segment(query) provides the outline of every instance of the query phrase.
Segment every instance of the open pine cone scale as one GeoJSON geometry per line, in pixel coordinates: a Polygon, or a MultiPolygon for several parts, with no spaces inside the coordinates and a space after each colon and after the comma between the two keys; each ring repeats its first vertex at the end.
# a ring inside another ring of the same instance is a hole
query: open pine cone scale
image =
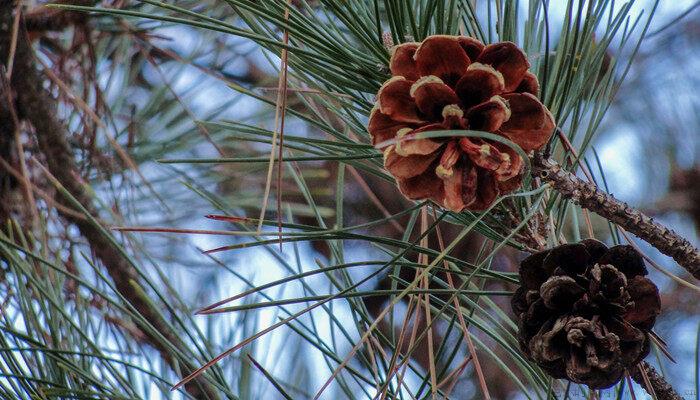
{"type": "Polygon", "coordinates": [[[597,240],[587,239],[580,243],[564,245],[528,257],[520,264],[521,285],[512,297],[512,307],[519,321],[519,343],[525,353],[551,376],[585,384],[596,389],[609,387],[618,382],[626,370],[636,365],[649,353],[650,344],[649,333],[660,311],[660,299],[657,287],[646,277],[647,271],[641,256],[630,246],[615,246],[609,249],[597,240]]]}
{"type": "Polygon", "coordinates": [[[471,37],[435,35],[419,43],[404,43],[393,48],[390,67],[393,76],[378,91],[376,104],[370,116],[368,129],[375,145],[394,138],[397,143],[384,149],[384,163],[387,170],[396,178],[401,192],[411,200],[429,199],[451,211],[482,210],[490,206],[499,195],[511,192],[521,186],[523,161],[514,149],[500,142],[473,137],[416,138],[421,132],[447,130],[474,130],[494,133],[512,141],[527,152],[541,148],[550,138],[554,128],[554,118],[537,98],[539,86],[536,76],[528,71],[530,65],[525,54],[512,42],[502,42],[486,46],[471,37]]]}

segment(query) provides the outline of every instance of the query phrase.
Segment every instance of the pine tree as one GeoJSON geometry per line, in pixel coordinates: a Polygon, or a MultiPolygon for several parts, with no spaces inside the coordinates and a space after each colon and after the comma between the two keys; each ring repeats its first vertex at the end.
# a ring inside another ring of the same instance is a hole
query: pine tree
{"type": "MultiPolygon", "coordinates": [[[[660,106],[646,105],[647,115],[625,116],[626,101],[652,101],[644,92],[662,93],[642,67],[668,46],[651,42],[692,20],[696,5],[661,27],[652,29],[659,1],[612,1],[338,0],[112,1],[62,0],[46,3],[0,0],[0,289],[3,317],[0,326],[0,397],[10,399],[113,399],[422,398],[527,399],[634,398],[680,399],[698,388],[668,373],[669,361],[697,371],[695,359],[679,354],[667,327],[677,314],[693,317],[700,276],[700,252],[690,239],[650,217],[656,212],[629,205],[612,195],[595,144],[613,124],[631,123],[668,129],[668,139],[657,138],[650,157],[662,161],[670,142],[691,143],[666,122],[660,106]]],[[[671,150],[688,156],[690,145],[671,150]]]]}

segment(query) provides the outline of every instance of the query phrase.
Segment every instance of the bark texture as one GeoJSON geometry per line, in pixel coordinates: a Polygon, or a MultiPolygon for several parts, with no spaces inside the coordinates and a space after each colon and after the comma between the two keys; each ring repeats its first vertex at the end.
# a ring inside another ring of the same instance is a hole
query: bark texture
{"type": "MultiPolygon", "coordinates": [[[[12,107],[13,97],[9,82],[7,80],[4,65],[0,62],[0,157],[10,163],[12,163],[12,150],[14,147],[14,132],[16,128],[12,111],[12,107]]],[[[17,186],[16,180],[4,169],[0,167],[0,223],[4,223],[11,215],[11,200],[17,186]]]]}
{"type": "MultiPolygon", "coordinates": [[[[87,21],[88,14],[82,12],[70,11],[47,7],[43,4],[30,9],[25,16],[25,26],[29,32],[58,31],[62,30],[71,25],[79,24],[87,21]]],[[[90,0],[59,0],[50,3],[53,4],[68,4],[82,6],[93,6],[98,1],[90,0]]]]}
{"type": "Polygon", "coordinates": [[[653,396],[655,395],[657,400],[684,400],[662,376],[650,365],[646,362],[641,362],[631,373],[632,379],[645,389],[649,394],[653,396]],[[643,368],[651,385],[651,390],[647,385],[647,383],[642,373],[643,368]]]}
{"type": "Polygon", "coordinates": [[[584,181],[573,174],[565,170],[553,160],[536,157],[534,165],[536,172],[543,180],[552,184],[553,188],[563,196],[585,208],[616,224],[622,228],[646,241],[664,254],[669,256],[696,278],[700,280],[700,251],[686,239],[680,236],[674,231],[660,224],[647,215],[597,188],[595,185],[584,181]]]}

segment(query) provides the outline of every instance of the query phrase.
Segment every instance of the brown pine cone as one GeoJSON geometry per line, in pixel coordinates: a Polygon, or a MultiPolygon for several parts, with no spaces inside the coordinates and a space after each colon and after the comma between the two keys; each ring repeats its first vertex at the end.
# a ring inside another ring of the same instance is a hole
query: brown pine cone
{"type": "Polygon", "coordinates": [[[520,264],[521,285],[512,297],[512,307],[518,319],[519,330],[518,337],[523,352],[533,361],[554,378],[570,380],[597,389],[610,387],[620,380],[625,370],[634,366],[646,357],[650,349],[649,333],[660,311],[660,297],[657,287],[646,276],[647,272],[642,256],[630,246],[621,245],[608,248],[599,241],[588,239],[576,244],[567,244],[529,256],[520,264]]]}
{"type": "Polygon", "coordinates": [[[530,65],[525,54],[513,43],[507,41],[486,46],[472,37],[437,35],[428,37],[422,43],[404,43],[392,48],[390,67],[393,77],[383,84],[377,95],[377,103],[370,116],[368,129],[374,145],[394,138],[398,142],[385,148],[384,166],[397,180],[400,190],[407,198],[415,200],[430,199],[447,209],[458,212],[464,209],[483,210],[489,207],[499,195],[511,192],[521,186],[523,161],[516,151],[501,142],[465,136],[414,139],[420,132],[446,130],[471,130],[491,132],[509,139],[527,152],[541,148],[552,135],[555,125],[552,115],[538,100],[539,83],[535,75],[528,71],[530,65]]]}

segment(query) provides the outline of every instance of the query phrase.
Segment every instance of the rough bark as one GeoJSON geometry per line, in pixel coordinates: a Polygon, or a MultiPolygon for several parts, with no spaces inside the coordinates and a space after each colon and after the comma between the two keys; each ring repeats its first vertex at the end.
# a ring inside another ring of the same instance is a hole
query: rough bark
{"type": "Polygon", "coordinates": [[[545,181],[550,183],[554,189],[564,197],[614,223],[629,232],[648,242],[662,253],[671,257],[697,279],[700,279],[700,251],[687,240],[672,230],[655,221],[647,215],[597,188],[594,184],[586,182],[564,169],[554,161],[536,156],[534,164],[535,172],[545,181]]]}
{"type": "MultiPolygon", "coordinates": [[[[10,85],[6,78],[4,66],[0,62],[0,157],[10,163],[12,162],[12,158],[14,145],[14,138],[15,124],[11,107],[14,107],[10,85]]],[[[4,224],[11,214],[11,198],[17,186],[16,180],[2,168],[0,168],[0,224],[4,224]]]]}
{"type": "Polygon", "coordinates": [[[657,400],[684,400],[663,377],[650,365],[646,362],[642,362],[630,372],[632,379],[646,390],[649,394],[653,396],[655,395],[657,400]],[[649,388],[642,372],[642,368],[646,372],[651,388],[649,388]]]}
{"type": "MultiPolygon", "coordinates": [[[[30,45],[26,27],[22,24],[17,42],[11,85],[17,95],[16,101],[19,113],[34,129],[39,147],[44,156],[48,169],[65,188],[91,215],[95,216],[99,214],[90,193],[82,186],[78,167],[68,142],[69,132],[57,116],[57,103],[48,91],[43,87],[44,80],[35,63],[33,51],[30,45]]],[[[136,322],[147,336],[149,344],[155,348],[169,365],[187,374],[194,370],[190,353],[186,344],[182,341],[173,328],[158,311],[144,293],[136,269],[111,242],[101,229],[88,220],[77,218],[58,209],[64,219],[78,227],[81,234],[88,242],[93,252],[102,263],[112,279],[117,290],[143,318],[147,323],[136,322]],[[183,356],[175,356],[179,351],[183,356]]],[[[14,4],[12,0],[0,0],[0,63],[6,63],[11,36],[14,4]]],[[[214,390],[200,378],[185,387],[190,396],[197,399],[214,399],[218,398],[214,390]]],[[[57,198],[60,204],[71,206],[70,200],[64,198],[57,198]]],[[[6,121],[0,121],[1,127],[6,121]]]]}
{"type": "MultiPolygon", "coordinates": [[[[25,26],[29,32],[60,31],[72,25],[83,23],[87,20],[87,14],[82,12],[70,11],[47,7],[43,4],[30,9],[25,16],[25,26]]],[[[57,0],[48,4],[67,4],[85,6],[91,6],[97,3],[97,1],[91,0],[57,0]]]]}

